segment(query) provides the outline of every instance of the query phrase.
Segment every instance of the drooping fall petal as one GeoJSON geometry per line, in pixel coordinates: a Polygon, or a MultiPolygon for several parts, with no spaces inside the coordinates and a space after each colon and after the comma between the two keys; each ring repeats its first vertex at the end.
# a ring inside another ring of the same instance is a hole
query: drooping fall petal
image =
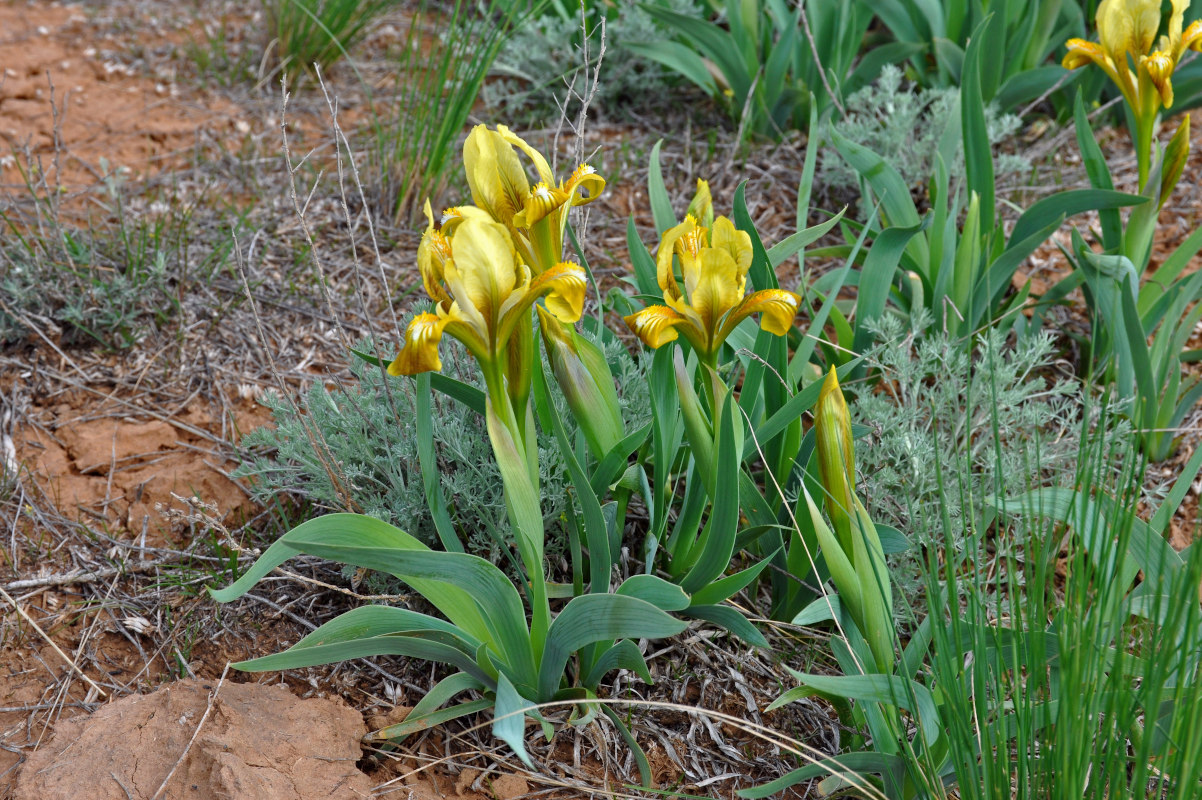
{"type": "Polygon", "coordinates": [[[1194,20],[1185,30],[1181,38],[1177,43],[1175,51],[1178,60],[1187,48],[1197,50],[1202,49],[1202,20],[1194,20]]]}
{"type": "Polygon", "coordinates": [[[787,335],[800,304],[800,299],[798,295],[790,291],[778,289],[769,289],[755,292],[745,298],[735,308],[731,310],[723,324],[724,338],[744,319],[756,313],[761,314],[760,328],[779,336],[787,335]]]}
{"type": "Polygon", "coordinates": [[[1145,69],[1151,82],[1159,93],[1163,104],[1166,108],[1171,107],[1174,97],[1171,77],[1176,66],[1170,55],[1164,52],[1157,51],[1146,57],[1142,57],[1140,61],[1141,67],[1145,69]]]}
{"type": "Polygon", "coordinates": [[[531,191],[522,210],[514,218],[514,227],[529,229],[549,215],[570,202],[570,196],[562,188],[550,186],[540,182],[531,191]]]}
{"type": "Polygon", "coordinates": [[[388,373],[394,376],[413,375],[428,371],[437,371],[442,368],[438,348],[447,320],[436,314],[424,313],[416,316],[409,324],[406,330],[402,349],[388,367],[388,373]]]}
{"type": "Polygon", "coordinates": [[[496,222],[467,219],[458,228],[453,240],[453,259],[446,264],[446,282],[452,296],[460,308],[466,320],[477,328],[483,339],[491,340],[494,336],[502,305],[513,293],[518,281],[518,270],[513,245],[504,226],[496,222]]]}
{"type": "Polygon", "coordinates": [[[1072,70],[1093,63],[1104,65],[1106,56],[1100,45],[1080,38],[1071,38],[1066,43],[1067,52],[1062,61],[1062,67],[1072,70]]]}
{"type": "Polygon", "coordinates": [[[686,318],[669,307],[661,305],[652,305],[623,318],[627,325],[649,347],[658,348],[678,338],[677,328],[691,324],[686,318]]]}
{"type": "Polygon", "coordinates": [[[587,288],[587,275],[580,265],[569,262],[560,262],[533,279],[526,290],[522,301],[527,309],[539,296],[545,296],[544,303],[549,311],[564,323],[573,323],[579,319],[583,310],[583,304],[587,288]]]}
{"type": "Polygon", "coordinates": [[[573,206],[583,205],[591,202],[599,197],[606,185],[604,178],[591,166],[587,164],[580,164],[565,183],[564,188],[569,194],[573,206]]]}

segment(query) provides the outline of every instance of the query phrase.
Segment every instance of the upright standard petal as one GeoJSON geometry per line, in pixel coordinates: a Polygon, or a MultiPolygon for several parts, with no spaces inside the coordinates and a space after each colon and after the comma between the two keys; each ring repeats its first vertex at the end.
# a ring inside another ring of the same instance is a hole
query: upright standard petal
{"type": "Polygon", "coordinates": [[[515,134],[506,125],[498,124],[496,128],[496,135],[506,143],[523,151],[534,165],[540,181],[550,184],[554,179],[550,166],[543,156],[523,139],[515,134]]]}
{"type": "MultiPolygon", "coordinates": [[[[753,249],[750,236],[747,232],[738,230],[729,218],[723,216],[718,218],[714,221],[711,237],[710,245],[715,248],[726,250],[736,262],[740,281],[744,279],[748,272],[753,258],[753,249]]],[[[746,283],[742,283],[739,289],[741,295],[746,283]]]]}
{"type": "Polygon", "coordinates": [[[450,243],[442,231],[435,227],[430,203],[428,198],[423,209],[429,223],[417,250],[417,260],[424,287],[429,297],[436,302],[449,304],[450,300],[444,285],[445,264],[453,257],[450,243]]]}
{"type": "Polygon", "coordinates": [[[706,332],[706,351],[711,353],[716,351],[721,342],[717,334],[721,317],[742,299],[738,278],[738,265],[726,249],[704,248],[697,259],[698,269],[686,272],[688,303],[699,317],[702,330],[706,332]]]}
{"type": "Polygon", "coordinates": [[[1104,0],[1098,6],[1095,19],[1102,46],[1118,68],[1124,68],[1128,53],[1137,59],[1151,50],[1161,23],[1160,0],[1104,0]]]}
{"type": "MultiPolygon", "coordinates": [[[[681,294],[674,275],[673,264],[673,257],[678,253],[677,244],[682,237],[692,236],[691,242],[695,244],[697,227],[696,220],[691,216],[687,216],[684,221],[664,232],[656,253],[657,275],[657,281],[666,296],[670,295],[675,298],[679,298],[681,294]]],[[[690,245],[695,254],[696,248],[690,245]]]]}
{"type": "Polygon", "coordinates": [[[518,271],[513,245],[504,226],[499,223],[467,218],[458,228],[453,240],[453,260],[447,263],[446,282],[466,321],[478,329],[482,338],[488,341],[494,338],[501,307],[513,292],[518,282],[518,271]]]}
{"type": "Polygon", "coordinates": [[[1172,9],[1167,30],[1168,47],[1158,47],[1158,49],[1171,50],[1175,62],[1179,59],[1183,49],[1180,44],[1182,39],[1182,33],[1184,21],[1184,15],[1190,4],[1190,0],[1171,0],[1172,9]]]}
{"type": "Polygon", "coordinates": [[[513,217],[523,206],[530,192],[529,180],[514,149],[502,136],[483,125],[479,125],[474,128],[465,141],[463,154],[465,171],[474,204],[489,213],[495,220],[508,226],[512,223],[513,217]]]}

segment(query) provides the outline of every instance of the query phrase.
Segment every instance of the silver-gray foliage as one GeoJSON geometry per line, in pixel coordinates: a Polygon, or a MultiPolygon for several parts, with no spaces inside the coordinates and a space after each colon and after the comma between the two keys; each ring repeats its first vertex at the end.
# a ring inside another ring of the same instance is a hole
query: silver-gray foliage
{"type": "MultiPolygon", "coordinates": [[[[1070,486],[1075,476],[1083,431],[1096,428],[1097,406],[1088,411],[1081,382],[1065,375],[1055,356],[1055,342],[1049,333],[1028,337],[1011,347],[994,328],[981,335],[971,355],[960,342],[941,333],[917,340],[905,332],[898,318],[884,317],[876,331],[882,344],[875,357],[883,375],[881,390],[861,395],[852,406],[854,420],[871,428],[874,433],[857,444],[857,468],[873,519],[894,526],[908,535],[917,547],[892,559],[891,571],[903,593],[913,602],[923,593],[923,544],[949,542],[962,549],[983,505],[999,494],[1010,497],[1039,486],[1070,486]],[[945,512],[951,528],[945,535],[939,530],[945,512]]],[[[1022,537],[1010,537],[998,558],[1022,558],[1022,537]]]]}
{"type": "MultiPolygon", "coordinates": [[[[846,103],[847,115],[830,124],[839,134],[873,151],[894,167],[910,187],[924,186],[936,173],[936,155],[941,137],[958,115],[957,89],[948,87],[923,89],[903,82],[902,71],[894,65],[886,65],[877,80],[849,96],[846,103]]],[[[855,189],[858,185],[858,176],[832,146],[820,150],[819,181],[832,188],[855,189]]],[[[986,108],[987,133],[991,144],[996,146],[1014,134],[1022,123],[1017,116],[998,113],[993,105],[986,108]]],[[[1029,170],[1030,163],[1018,155],[999,153],[995,161],[995,172],[999,183],[1029,170]]],[[[946,165],[952,183],[962,178],[965,170],[963,148],[959,147],[953,162],[946,165]]]]}
{"type": "MultiPolygon", "coordinates": [[[[354,358],[351,367],[354,380],[331,389],[318,381],[294,404],[277,393],[268,394],[263,402],[272,410],[275,428],[263,427],[247,435],[243,443],[250,453],[234,474],[252,479],[252,494],[258,502],[267,502],[285,492],[326,511],[352,511],[367,514],[395,525],[432,546],[440,547],[424,491],[416,437],[414,383],[411,379],[387,377],[381,369],[354,358]]],[[[511,542],[501,481],[482,417],[458,402],[435,392],[432,403],[433,434],[441,486],[459,535],[467,550],[501,564],[501,542],[511,542]]],[[[564,544],[563,517],[567,498],[562,457],[552,434],[540,431],[538,443],[548,558],[552,557],[564,544]]],[[[619,386],[646,386],[644,370],[616,340],[604,348],[619,386]]],[[[484,388],[474,364],[457,345],[444,342],[444,372],[478,388],[484,388]]],[[[645,424],[651,418],[647,392],[629,392],[620,397],[622,411],[629,431],[645,424]]],[[[555,403],[572,436],[577,428],[557,389],[552,391],[555,403]]],[[[373,353],[370,342],[360,349],[373,353]]]]}
{"type": "MultiPolygon", "coordinates": [[[[561,98],[574,73],[583,66],[581,19],[565,19],[554,13],[527,19],[510,34],[494,62],[494,73],[504,76],[503,80],[485,84],[480,95],[490,107],[505,109],[516,106],[536,106],[555,107],[556,98],[561,98]]],[[[594,103],[608,108],[628,104],[635,99],[661,93],[679,80],[674,72],[627,49],[626,44],[651,44],[672,39],[672,35],[637,3],[618,3],[606,24],[606,50],[594,103]]],[[[656,4],[668,10],[698,19],[702,14],[697,0],[657,0],[656,4]]],[[[595,62],[599,49],[600,8],[590,8],[586,20],[591,39],[589,47],[590,60],[595,62]]]]}

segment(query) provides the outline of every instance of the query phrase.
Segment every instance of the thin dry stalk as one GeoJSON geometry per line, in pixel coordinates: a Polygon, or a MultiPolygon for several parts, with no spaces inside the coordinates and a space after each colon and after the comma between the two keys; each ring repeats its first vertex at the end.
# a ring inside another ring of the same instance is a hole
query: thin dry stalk
{"type": "Polygon", "coordinates": [[[37,623],[5,589],[0,588],[0,594],[35,631],[44,640],[49,644],[56,654],[97,693],[101,697],[109,696],[104,690],[82,671],[75,661],[62,650],[45,632],[37,623]]]}

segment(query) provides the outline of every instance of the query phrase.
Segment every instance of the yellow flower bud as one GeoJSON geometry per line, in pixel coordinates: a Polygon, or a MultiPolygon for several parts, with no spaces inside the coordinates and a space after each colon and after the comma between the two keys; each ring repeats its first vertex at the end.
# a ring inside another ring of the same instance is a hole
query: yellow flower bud
{"type": "Polygon", "coordinates": [[[851,526],[851,515],[855,512],[852,490],[855,481],[854,448],[849,411],[833,366],[823,384],[814,413],[815,423],[816,448],[821,483],[825,491],[826,510],[845,553],[852,553],[851,526]]]}
{"type": "Polygon", "coordinates": [[[625,433],[613,377],[602,351],[593,343],[577,334],[570,324],[565,324],[541,306],[536,306],[544,344],[553,374],[593,454],[599,461],[622,439],[625,433]]]}

